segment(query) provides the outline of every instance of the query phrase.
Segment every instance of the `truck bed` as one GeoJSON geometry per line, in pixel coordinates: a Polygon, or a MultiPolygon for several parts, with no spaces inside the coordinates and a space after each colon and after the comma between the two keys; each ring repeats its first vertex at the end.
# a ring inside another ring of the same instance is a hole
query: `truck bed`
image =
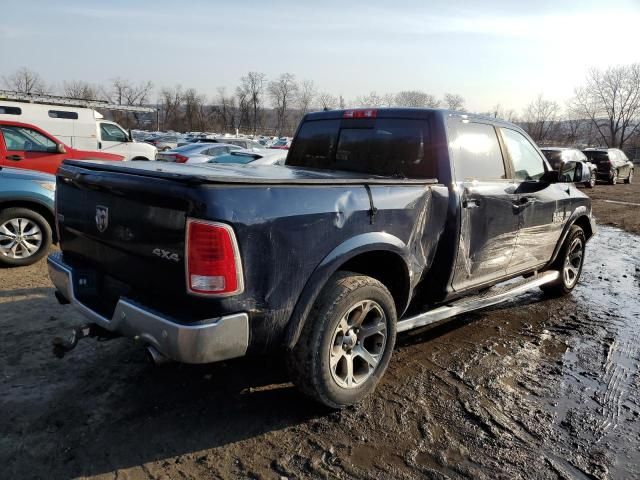
{"type": "Polygon", "coordinates": [[[226,183],[233,184],[263,184],[280,185],[284,184],[301,185],[321,185],[325,184],[348,185],[378,184],[391,185],[406,184],[425,185],[438,183],[438,179],[410,179],[399,177],[365,176],[359,173],[343,171],[317,170],[295,167],[259,165],[261,166],[222,164],[179,164],[155,161],[151,162],[141,161],[118,164],[106,161],[82,162],[71,160],[65,160],[64,165],[76,166],[91,171],[119,172],[134,175],[175,180],[181,182],[205,184],[209,183],[214,184],[226,183]]]}

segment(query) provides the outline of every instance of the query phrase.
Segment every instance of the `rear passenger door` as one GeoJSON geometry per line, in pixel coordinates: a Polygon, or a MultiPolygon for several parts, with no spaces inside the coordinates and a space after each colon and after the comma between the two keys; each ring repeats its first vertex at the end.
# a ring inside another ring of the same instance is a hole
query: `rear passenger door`
{"type": "Polygon", "coordinates": [[[507,154],[513,169],[513,180],[516,184],[517,204],[520,226],[515,250],[508,268],[508,274],[514,274],[541,266],[549,261],[562,232],[564,226],[571,213],[571,196],[575,186],[571,183],[548,183],[540,180],[549,168],[543,156],[528,138],[519,131],[501,126],[500,131],[507,154]]]}
{"type": "Polygon", "coordinates": [[[453,157],[456,184],[461,197],[460,236],[452,285],[456,292],[494,281],[505,276],[514,250],[519,226],[518,197],[515,184],[509,177],[498,136],[493,125],[481,123],[471,123],[466,120],[452,119],[449,124],[450,150],[453,157]]]}

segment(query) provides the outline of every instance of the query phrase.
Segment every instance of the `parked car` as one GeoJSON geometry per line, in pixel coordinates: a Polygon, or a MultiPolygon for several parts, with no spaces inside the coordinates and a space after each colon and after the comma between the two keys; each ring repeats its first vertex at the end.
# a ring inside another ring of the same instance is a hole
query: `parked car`
{"type": "Polygon", "coordinates": [[[264,149],[266,148],[257,141],[245,138],[222,137],[218,137],[217,140],[224,143],[236,145],[244,149],[252,149],[258,151],[266,150],[264,149]]]}
{"type": "Polygon", "coordinates": [[[291,377],[305,394],[335,409],[356,403],[372,392],[389,364],[397,334],[503,301],[537,286],[554,295],[569,294],[580,279],[586,244],[595,231],[590,199],[571,183],[563,183],[527,134],[517,126],[491,118],[443,110],[398,108],[316,112],[304,115],[283,167],[209,164],[205,166],[138,162],[126,165],[66,161],[58,172],[57,202],[61,252],[49,256],[49,272],[60,301],[77,305],[89,323],[74,330],[68,340],[55,341],[59,356],[73,347],[81,336],[128,336],[146,344],[149,356],[159,362],[171,359],[188,363],[204,363],[275,350],[286,351],[291,377]]]}
{"type": "Polygon", "coordinates": [[[288,150],[290,147],[290,142],[284,139],[281,139],[277,140],[268,147],[268,148],[273,149],[281,149],[288,150]]]}
{"type": "Polygon", "coordinates": [[[155,148],[145,143],[134,141],[129,134],[119,124],[104,119],[103,115],[91,108],[66,106],[62,105],[4,101],[0,100],[0,121],[25,123],[38,127],[57,139],[57,143],[62,143],[78,150],[94,152],[98,151],[118,155],[126,160],[154,160],[157,152],[155,148]]]}
{"type": "Polygon", "coordinates": [[[43,130],[33,125],[16,122],[0,121],[0,166],[7,166],[24,169],[35,170],[47,173],[55,173],[61,163],[65,159],[92,160],[104,160],[119,161],[123,160],[123,156],[100,152],[80,150],[70,147],[43,130]]]}
{"type": "Polygon", "coordinates": [[[221,156],[228,155],[230,151],[240,150],[239,146],[220,143],[191,143],[173,149],[167,150],[158,154],[158,160],[177,163],[205,163],[213,160],[221,156]]]}
{"type": "Polygon", "coordinates": [[[614,185],[621,179],[626,183],[631,183],[633,179],[634,169],[634,165],[627,157],[622,150],[611,148],[588,148],[582,151],[591,162],[597,166],[597,176],[599,180],[607,181],[609,184],[614,185]]]}
{"type": "Polygon", "coordinates": [[[220,164],[222,163],[249,164],[254,166],[259,165],[284,165],[286,158],[286,152],[276,151],[277,152],[272,152],[265,150],[258,152],[252,149],[240,149],[215,157],[209,160],[208,163],[215,163],[220,164]]]}
{"type": "Polygon", "coordinates": [[[597,182],[597,166],[589,161],[585,155],[579,150],[574,148],[554,147],[543,147],[541,150],[549,162],[553,169],[558,171],[563,175],[567,175],[567,181],[573,181],[574,183],[581,184],[588,188],[594,188],[597,182]]]}
{"type": "Polygon", "coordinates": [[[178,135],[162,135],[158,136],[149,138],[144,141],[150,144],[157,148],[158,151],[164,151],[172,149],[178,146],[178,135]]]}
{"type": "Polygon", "coordinates": [[[29,170],[0,167],[0,266],[25,266],[36,262],[46,255],[52,242],[56,241],[54,222],[54,204],[55,176],[29,170]]]}

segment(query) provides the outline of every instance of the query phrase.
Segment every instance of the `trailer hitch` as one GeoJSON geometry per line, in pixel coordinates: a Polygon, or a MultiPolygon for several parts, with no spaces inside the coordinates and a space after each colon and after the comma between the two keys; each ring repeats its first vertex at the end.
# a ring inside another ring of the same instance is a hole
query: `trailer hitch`
{"type": "Polygon", "coordinates": [[[100,340],[106,340],[118,337],[119,335],[109,331],[95,324],[84,324],[71,330],[66,337],[55,337],[52,342],[53,346],[53,354],[58,358],[63,358],[66,353],[74,349],[80,340],[88,337],[97,338],[100,340]]]}

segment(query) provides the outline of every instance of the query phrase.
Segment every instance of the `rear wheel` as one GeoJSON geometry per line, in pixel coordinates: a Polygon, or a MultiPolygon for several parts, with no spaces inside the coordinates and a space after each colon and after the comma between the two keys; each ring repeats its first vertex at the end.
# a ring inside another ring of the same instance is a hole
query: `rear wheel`
{"type": "Polygon", "coordinates": [[[609,181],[610,184],[613,185],[617,184],[618,178],[618,172],[616,169],[612,174],[612,175],[609,181]]]}
{"type": "Polygon", "coordinates": [[[597,182],[597,178],[596,173],[595,171],[592,171],[589,179],[586,183],[585,181],[585,186],[588,188],[594,188],[597,182]]]}
{"type": "Polygon", "coordinates": [[[349,272],[339,272],[330,279],[318,298],[306,321],[299,340],[289,355],[288,362],[289,371],[293,381],[304,394],[332,408],[342,408],[359,402],[373,391],[388,366],[396,338],[396,312],[393,298],[385,286],[373,278],[349,272]]]}
{"type": "Polygon", "coordinates": [[[624,183],[627,184],[631,184],[633,179],[633,170],[630,170],[628,178],[624,180],[624,183]]]}
{"type": "Polygon", "coordinates": [[[43,216],[32,210],[24,208],[8,208],[0,213],[0,264],[8,266],[25,266],[36,262],[46,254],[52,242],[52,231],[50,225],[43,216]]]}
{"type": "Polygon", "coordinates": [[[568,294],[574,289],[578,282],[581,274],[584,260],[586,240],[584,232],[580,227],[573,225],[570,229],[569,233],[554,263],[550,268],[559,271],[560,275],[556,280],[548,284],[542,285],[541,288],[546,294],[553,296],[559,296],[568,294]]]}

